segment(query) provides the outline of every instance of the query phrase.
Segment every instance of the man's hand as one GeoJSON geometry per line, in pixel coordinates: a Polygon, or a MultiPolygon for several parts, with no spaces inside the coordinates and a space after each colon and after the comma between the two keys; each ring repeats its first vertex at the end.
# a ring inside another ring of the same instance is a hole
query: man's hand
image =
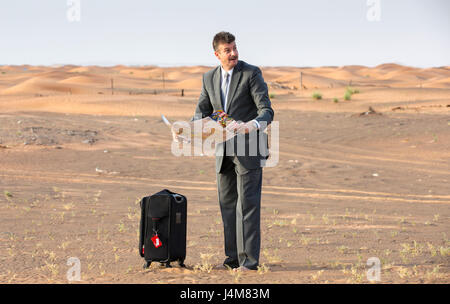
{"type": "Polygon", "coordinates": [[[171,133],[172,133],[173,141],[178,142],[186,141],[184,142],[190,142],[190,140],[184,136],[180,135],[181,134],[183,133],[183,128],[176,123],[172,124],[171,133]]]}
{"type": "Polygon", "coordinates": [[[182,141],[181,140],[178,135],[182,133],[182,129],[175,130],[177,129],[172,128],[171,132],[172,134],[173,141],[178,142],[182,141]]]}
{"type": "Polygon", "coordinates": [[[226,128],[227,131],[233,133],[237,133],[239,129],[244,123],[240,121],[233,121],[227,125],[226,128]]]}
{"type": "Polygon", "coordinates": [[[245,134],[247,134],[257,130],[258,128],[258,127],[257,123],[253,120],[246,123],[241,124],[238,130],[238,133],[245,134]]]}
{"type": "Polygon", "coordinates": [[[258,127],[254,120],[253,120],[246,123],[245,123],[238,121],[234,121],[227,126],[227,130],[231,132],[243,134],[247,134],[252,132],[258,129],[258,127]]]}

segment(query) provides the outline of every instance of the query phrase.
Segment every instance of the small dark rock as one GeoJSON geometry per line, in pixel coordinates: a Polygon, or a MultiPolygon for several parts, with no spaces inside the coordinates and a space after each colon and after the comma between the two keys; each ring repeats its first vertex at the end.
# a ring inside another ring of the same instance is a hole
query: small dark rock
{"type": "Polygon", "coordinates": [[[84,140],[81,142],[85,144],[89,144],[93,145],[91,144],[95,143],[96,140],[93,138],[89,138],[89,139],[84,140]]]}

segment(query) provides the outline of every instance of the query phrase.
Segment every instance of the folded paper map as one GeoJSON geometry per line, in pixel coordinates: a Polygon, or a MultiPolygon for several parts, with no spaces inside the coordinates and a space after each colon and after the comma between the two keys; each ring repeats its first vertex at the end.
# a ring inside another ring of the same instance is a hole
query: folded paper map
{"type": "Polygon", "coordinates": [[[189,143],[196,138],[201,140],[202,142],[208,139],[216,144],[230,139],[236,135],[235,133],[227,130],[226,126],[234,120],[222,111],[216,111],[209,116],[200,120],[190,121],[179,121],[172,123],[163,115],[161,115],[163,121],[173,132],[177,133],[177,136],[181,141],[189,143]]]}

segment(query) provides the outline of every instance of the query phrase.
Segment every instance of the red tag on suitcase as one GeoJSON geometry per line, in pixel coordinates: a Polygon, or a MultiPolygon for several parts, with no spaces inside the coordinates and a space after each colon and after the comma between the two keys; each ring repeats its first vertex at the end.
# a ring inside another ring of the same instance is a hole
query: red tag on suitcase
{"type": "Polygon", "coordinates": [[[157,248],[159,247],[162,246],[162,244],[157,234],[151,238],[152,241],[156,249],[157,248]]]}

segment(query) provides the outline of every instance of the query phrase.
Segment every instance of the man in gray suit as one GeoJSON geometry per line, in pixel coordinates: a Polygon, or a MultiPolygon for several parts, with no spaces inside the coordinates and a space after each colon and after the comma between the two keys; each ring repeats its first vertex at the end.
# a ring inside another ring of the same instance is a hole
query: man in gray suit
{"type": "Polygon", "coordinates": [[[225,250],[226,258],[224,262],[225,266],[242,270],[256,270],[259,263],[260,245],[261,241],[260,232],[260,207],[262,183],[262,168],[268,156],[268,139],[264,129],[273,119],[274,114],[268,94],[268,89],[259,68],[238,60],[238,53],[234,36],[227,32],[221,32],[216,34],[213,40],[214,53],[221,65],[203,74],[202,89],[193,119],[202,119],[221,109],[236,121],[226,127],[230,130],[236,132],[237,136],[223,143],[216,145],[216,167],[219,202],[224,226],[225,250]],[[241,151],[244,146],[246,151],[241,151]]]}

